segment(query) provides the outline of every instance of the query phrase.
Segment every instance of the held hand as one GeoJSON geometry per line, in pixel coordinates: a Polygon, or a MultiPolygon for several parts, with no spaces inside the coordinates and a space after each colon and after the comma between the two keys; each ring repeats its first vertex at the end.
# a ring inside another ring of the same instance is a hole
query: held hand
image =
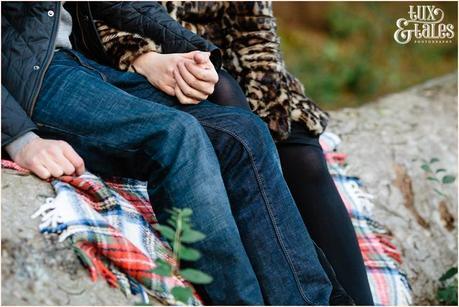
{"type": "Polygon", "coordinates": [[[71,175],[76,173],[78,176],[83,174],[85,170],[84,163],[82,159],[66,141],[49,140],[40,138],[36,138],[25,145],[12,159],[20,166],[30,170],[42,179],[47,179],[50,177],[59,177],[63,175],[71,175]]]}
{"type": "Polygon", "coordinates": [[[136,58],[133,63],[135,70],[146,78],[153,86],[171,96],[175,96],[175,87],[176,83],[173,72],[178,63],[184,60],[184,57],[180,54],[161,54],[153,52],[148,52],[136,58]]]}
{"type": "Polygon", "coordinates": [[[154,86],[171,96],[176,96],[181,104],[195,104],[205,99],[213,92],[215,84],[218,82],[218,75],[212,63],[209,58],[209,53],[197,51],[178,54],[161,54],[153,52],[149,52],[138,57],[133,63],[135,70],[142,75],[154,86]]]}
{"type": "Polygon", "coordinates": [[[179,62],[177,68],[174,72],[174,76],[176,81],[175,92],[177,97],[182,104],[195,104],[205,99],[213,93],[215,85],[218,81],[218,75],[212,63],[209,58],[209,53],[195,51],[183,55],[188,59],[187,61],[179,62]]]}

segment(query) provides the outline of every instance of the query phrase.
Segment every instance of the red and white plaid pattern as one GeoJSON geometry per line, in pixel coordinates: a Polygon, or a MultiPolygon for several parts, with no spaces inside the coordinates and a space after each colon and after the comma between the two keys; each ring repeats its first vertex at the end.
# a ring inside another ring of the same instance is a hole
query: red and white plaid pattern
{"type": "MultiPolygon", "coordinates": [[[[130,179],[113,178],[105,181],[91,174],[87,173],[77,178],[65,176],[51,182],[57,194],[55,199],[44,205],[41,213],[47,217],[40,227],[42,232],[61,232],[61,240],[66,239],[72,240],[78,254],[88,268],[92,279],[96,279],[99,273],[113,286],[119,286],[126,293],[139,293],[146,299],[145,288],[162,303],[177,304],[169,292],[173,286],[186,284],[179,277],[165,278],[149,272],[154,266],[154,259],[160,257],[169,261],[169,248],[158,236],[151,227],[155,222],[154,205],[149,204],[145,183],[130,179]]],[[[343,166],[347,155],[335,151],[341,140],[337,135],[327,132],[321,135],[320,141],[332,176],[349,213],[356,232],[365,263],[375,305],[408,305],[412,302],[410,288],[406,275],[400,270],[401,254],[391,242],[391,237],[385,228],[371,218],[371,195],[364,193],[359,178],[347,175],[343,166]]],[[[10,161],[2,160],[2,166],[24,172],[28,172],[10,161]]],[[[190,303],[196,305],[202,303],[196,295],[190,303]]]]}

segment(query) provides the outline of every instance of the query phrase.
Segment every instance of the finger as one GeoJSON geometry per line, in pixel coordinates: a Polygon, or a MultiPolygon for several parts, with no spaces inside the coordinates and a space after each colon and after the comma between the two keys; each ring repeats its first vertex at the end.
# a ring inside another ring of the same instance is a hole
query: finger
{"type": "Polygon", "coordinates": [[[181,63],[180,62],[178,66],[180,74],[183,79],[188,85],[196,90],[205,94],[208,96],[208,95],[212,94],[213,90],[213,83],[204,81],[198,79],[194,76],[190,72],[185,66],[187,64],[181,63]]]}
{"type": "Polygon", "coordinates": [[[196,99],[200,101],[204,100],[209,96],[204,93],[200,92],[197,90],[189,86],[183,79],[179,71],[175,69],[174,74],[174,76],[178,86],[183,94],[187,96],[188,97],[196,99]]]}
{"type": "Polygon", "coordinates": [[[182,56],[186,58],[194,61],[194,59],[195,55],[200,53],[202,51],[197,50],[195,51],[193,51],[186,53],[181,54],[182,56]]]}
{"type": "Polygon", "coordinates": [[[175,88],[175,92],[176,96],[180,103],[185,104],[197,104],[199,101],[196,100],[185,96],[178,85],[176,85],[175,88]]]}
{"type": "Polygon", "coordinates": [[[60,166],[65,174],[67,175],[71,175],[75,173],[76,169],[74,165],[65,157],[63,153],[61,155],[53,157],[54,158],[54,162],[60,166]]]}
{"type": "Polygon", "coordinates": [[[64,173],[64,171],[61,166],[56,163],[50,156],[45,156],[41,158],[42,165],[43,164],[53,177],[57,178],[63,175],[64,173]]]}
{"type": "Polygon", "coordinates": [[[38,164],[31,167],[31,171],[35,174],[42,179],[47,179],[51,177],[51,174],[45,166],[40,164],[38,164]]]}
{"type": "Polygon", "coordinates": [[[191,63],[185,61],[184,65],[191,74],[196,78],[200,80],[201,80],[214,83],[214,84],[218,82],[218,75],[214,69],[203,69],[200,67],[191,63]]]}
{"type": "Polygon", "coordinates": [[[64,142],[62,146],[63,146],[63,151],[64,155],[68,160],[74,167],[78,176],[82,175],[85,171],[85,165],[83,160],[69,144],[64,142]]]}
{"type": "Polygon", "coordinates": [[[210,62],[210,53],[208,52],[199,52],[194,54],[194,59],[197,64],[203,64],[209,62],[210,62]]]}
{"type": "Polygon", "coordinates": [[[162,89],[167,95],[171,96],[175,96],[175,91],[174,87],[166,85],[164,85],[162,89]]]}

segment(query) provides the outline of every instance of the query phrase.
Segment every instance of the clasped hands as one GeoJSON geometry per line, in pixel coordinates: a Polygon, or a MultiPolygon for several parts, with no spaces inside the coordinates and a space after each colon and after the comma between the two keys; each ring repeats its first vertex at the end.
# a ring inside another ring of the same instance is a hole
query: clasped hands
{"type": "MultiPolygon", "coordinates": [[[[195,51],[181,54],[162,54],[150,52],[138,57],[133,64],[137,72],[147,78],[150,83],[157,88],[172,96],[176,96],[181,104],[196,104],[205,99],[214,92],[214,87],[218,80],[218,75],[209,58],[210,54],[205,52],[195,51]]],[[[10,153],[12,159],[20,166],[30,170],[38,176],[43,179],[65,175],[82,175],[85,170],[84,161],[72,147],[66,141],[48,140],[34,135],[18,151],[10,153]]]]}
{"type": "Polygon", "coordinates": [[[175,96],[181,104],[196,104],[205,99],[213,93],[215,85],[218,81],[218,75],[211,61],[209,52],[194,51],[187,53],[163,54],[152,52],[145,53],[137,58],[133,63],[136,72],[142,75],[154,86],[160,90],[171,96],[175,96]]]}

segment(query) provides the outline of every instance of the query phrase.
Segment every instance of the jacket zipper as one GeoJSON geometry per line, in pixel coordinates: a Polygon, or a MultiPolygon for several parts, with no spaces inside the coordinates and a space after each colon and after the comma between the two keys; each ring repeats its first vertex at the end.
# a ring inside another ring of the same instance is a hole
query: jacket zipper
{"type": "Polygon", "coordinates": [[[55,18],[53,26],[52,38],[52,47],[53,48],[49,49],[48,48],[46,65],[44,66],[39,79],[38,86],[35,88],[36,92],[32,100],[31,105],[29,112],[29,116],[31,117],[37,100],[39,95],[40,90],[47,70],[51,62],[53,57],[51,56],[53,53],[55,48],[56,42],[57,30],[59,23],[61,10],[60,4],[58,3],[55,11],[56,11],[55,18]]]}
{"type": "MultiPolygon", "coordinates": [[[[96,69],[90,66],[85,63],[76,55],[72,53],[72,55],[82,66],[87,68],[98,73],[104,81],[107,81],[107,77],[96,69]]],[[[80,29],[81,32],[83,29],[80,19],[79,12],[79,3],[76,3],[76,16],[78,25],[80,29]]],[[[84,37],[84,35],[85,34],[81,33],[81,38],[84,45],[87,51],[89,51],[90,50],[84,37]]],[[[89,10],[88,13],[89,15],[89,10]]]]}

